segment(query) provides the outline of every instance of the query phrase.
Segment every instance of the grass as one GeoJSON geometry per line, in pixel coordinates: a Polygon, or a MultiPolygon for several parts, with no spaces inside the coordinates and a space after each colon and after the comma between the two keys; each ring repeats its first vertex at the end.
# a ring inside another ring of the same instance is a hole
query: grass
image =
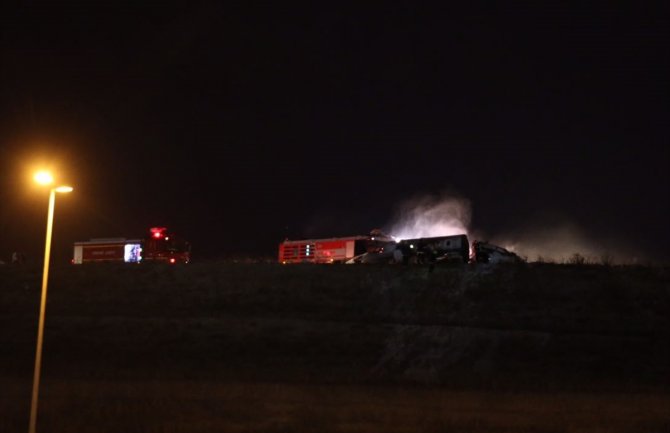
{"type": "MultiPolygon", "coordinates": [[[[88,432],[312,431],[607,432],[668,431],[670,416],[665,414],[670,386],[670,277],[667,268],[606,266],[587,264],[546,264],[490,267],[440,266],[435,268],[392,266],[314,266],[209,262],[180,267],[112,265],[53,267],[49,288],[39,422],[47,431],[88,432]]],[[[0,270],[0,432],[24,431],[27,427],[41,276],[38,269],[4,266],[0,270]]]]}
{"type": "MultiPolygon", "coordinates": [[[[234,432],[340,432],[345,431],[368,432],[492,432],[663,432],[670,426],[670,417],[666,414],[670,398],[663,394],[508,393],[457,391],[436,388],[314,384],[183,381],[106,381],[48,380],[43,388],[39,424],[52,433],[80,431],[190,433],[219,431],[234,432]]],[[[7,396],[14,398],[10,416],[0,420],[0,429],[5,432],[24,431],[27,412],[25,405],[16,404],[30,397],[15,384],[7,396]]],[[[3,409],[8,409],[4,400],[3,409]]]]}

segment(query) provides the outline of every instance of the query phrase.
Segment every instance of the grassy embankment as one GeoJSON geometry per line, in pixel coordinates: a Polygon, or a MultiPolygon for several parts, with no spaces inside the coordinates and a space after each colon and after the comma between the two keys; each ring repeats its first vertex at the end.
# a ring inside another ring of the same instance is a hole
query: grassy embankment
{"type": "MultiPolygon", "coordinates": [[[[427,268],[360,266],[285,266],[262,264],[199,263],[183,267],[103,265],[53,268],[47,310],[39,424],[52,432],[124,431],[173,432],[238,431],[581,431],[660,431],[670,428],[670,394],[670,276],[667,268],[542,265],[491,268],[463,266],[427,268]]],[[[39,269],[1,267],[0,282],[0,432],[24,431],[27,426],[39,298],[39,269]]]]}

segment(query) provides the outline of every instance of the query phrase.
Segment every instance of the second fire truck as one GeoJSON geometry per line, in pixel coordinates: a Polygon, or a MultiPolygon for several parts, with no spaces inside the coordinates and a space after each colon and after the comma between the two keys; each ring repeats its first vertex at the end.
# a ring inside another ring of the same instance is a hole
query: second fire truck
{"type": "Polygon", "coordinates": [[[190,263],[191,244],[163,227],[152,227],[147,237],[134,239],[118,238],[99,238],[74,243],[74,255],[72,263],[79,264],[98,262],[124,262],[129,263],[152,262],[164,262],[169,264],[190,263]]]}

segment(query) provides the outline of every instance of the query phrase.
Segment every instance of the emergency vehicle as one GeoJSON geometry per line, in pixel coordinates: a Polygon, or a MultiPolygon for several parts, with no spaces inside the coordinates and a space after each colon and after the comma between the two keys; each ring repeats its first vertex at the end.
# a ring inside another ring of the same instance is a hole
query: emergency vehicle
{"type": "Polygon", "coordinates": [[[171,264],[182,263],[189,263],[191,248],[189,243],[170,232],[164,227],[154,227],[149,230],[149,235],[144,238],[131,239],[121,238],[98,238],[74,243],[74,249],[73,264],[80,264],[96,262],[124,262],[129,263],[152,262],[163,262],[171,264]]]}
{"type": "Polygon", "coordinates": [[[285,240],[279,246],[279,262],[283,264],[300,263],[345,263],[363,254],[377,252],[393,240],[389,237],[373,230],[370,235],[360,235],[343,237],[297,240],[285,240]]]}

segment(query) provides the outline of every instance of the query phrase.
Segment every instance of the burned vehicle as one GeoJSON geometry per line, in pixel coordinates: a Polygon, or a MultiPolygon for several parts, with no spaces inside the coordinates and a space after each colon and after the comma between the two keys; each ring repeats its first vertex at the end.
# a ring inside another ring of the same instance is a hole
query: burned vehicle
{"type": "Polygon", "coordinates": [[[471,261],[477,263],[490,263],[494,264],[499,263],[516,263],[523,262],[523,259],[516,254],[504,248],[487,242],[479,241],[474,241],[472,245],[472,250],[471,261]]]}

